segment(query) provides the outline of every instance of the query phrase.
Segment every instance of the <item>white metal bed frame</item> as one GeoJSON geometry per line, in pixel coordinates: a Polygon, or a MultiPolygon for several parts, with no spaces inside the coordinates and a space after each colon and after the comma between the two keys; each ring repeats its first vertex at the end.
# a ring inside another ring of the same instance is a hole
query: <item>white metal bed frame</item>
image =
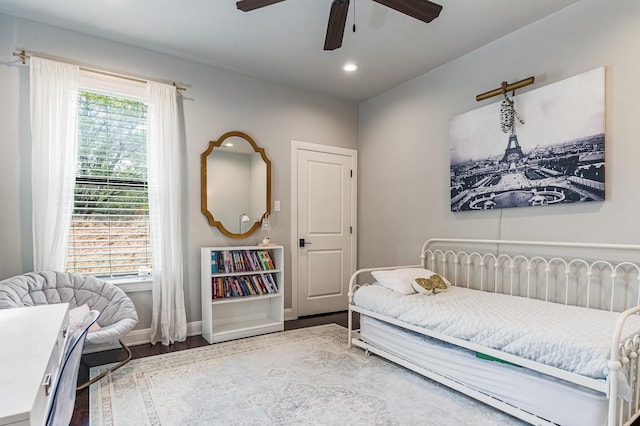
{"type": "Polygon", "coordinates": [[[634,262],[622,261],[617,263],[599,258],[587,260],[573,257],[569,260],[554,254],[579,251],[588,255],[617,254],[623,258],[627,255],[640,260],[640,245],[499,240],[459,239],[434,238],[425,241],[421,253],[421,264],[360,269],[351,276],[349,290],[348,343],[387,359],[509,414],[532,424],[553,425],[548,421],[446,377],[391,354],[360,339],[359,330],[353,330],[353,313],[372,317],[394,325],[462,347],[487,354],[541,373],[601,392],[609,399],[608,426],[631,425],[640,415],[640,334],[620,342],[622,329],[627,318],[640,312],[640,266],[634,262]],[[396,269],[408,267],[425,267],[447,278],[453,285],[480,290],[611,311],[620,313],[611,342],[611,351],[608,366],[611,373],[622,371],[631,386],[632,400],[628,402],[618,397],[618,374],[611,374],[606,382],[572,373],[394,319],[353,305],[353,294],[364,282],[371,271],[396,269]],[[532,249],[539,251],[535,255],[521,254],[532,249]]]}

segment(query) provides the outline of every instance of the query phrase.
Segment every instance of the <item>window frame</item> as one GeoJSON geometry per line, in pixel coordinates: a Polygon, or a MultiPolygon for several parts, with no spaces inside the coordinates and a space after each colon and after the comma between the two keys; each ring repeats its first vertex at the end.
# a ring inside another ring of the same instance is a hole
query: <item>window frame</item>
{"type": "MultiPolygon", "coordinates": [[[[79,91],[97,92],[112,96],[120,97],[147,103],[146,90],[146,83],[144,81],[104,74],[90,70],[81,69],[79,77],[79,91]]],[[[142,291],[148,291],[152,289],[152,280],[151,276],[130,275],[119,277],[99,277],[116,285],[128,293],[142,291]]],[[[75,190],[75,180],[74,182],[74,192],[75,190]]]]}

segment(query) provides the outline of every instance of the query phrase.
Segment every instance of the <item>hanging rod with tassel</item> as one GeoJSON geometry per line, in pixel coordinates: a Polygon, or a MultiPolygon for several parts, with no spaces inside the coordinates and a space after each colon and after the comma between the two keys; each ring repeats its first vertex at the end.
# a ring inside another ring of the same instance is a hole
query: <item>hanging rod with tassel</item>
{"type": "MultiPolygon", "coordinates": [[[[151,79],[144,79],[116,73],[100,70],[78,65],[81,70],[103,75],[120,78],[141,83],[145,83],[151,79]]],[[[14,57],[19,57],[23,65],[26,65],[26,60],[32,57],[26,53],[24,49],[19,52],[14,52],[12,53],[14,57]]],[[[188,90],[184,87],[180,86],[174,82],[171,84],[179,91],[185,91],[188,90]]]]}
{"type": "Polygon", "coordinates": [[[533,84],[536,79],[532,76],[527,78],[510,84],[506,82],[502,82],[501,87],[478,95],[476,97],[476,101],[480,101],[496,96],[503,94],[510,91],[514,91],[517,89],[533,84]]]}

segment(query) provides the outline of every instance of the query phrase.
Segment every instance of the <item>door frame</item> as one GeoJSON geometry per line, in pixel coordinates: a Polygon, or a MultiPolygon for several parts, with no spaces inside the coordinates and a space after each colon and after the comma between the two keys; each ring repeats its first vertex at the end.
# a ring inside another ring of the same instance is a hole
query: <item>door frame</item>
{"type": "Polygon", "coordinates": [[[351,185],[351,225],[352,227],[350,253],[351,257],[351,273],[355,273],[357,266],[357,188],[357,150],[353,149],[345,148],[292,140],[291,145],[291,200],[290,204],[291,208],[291,238],[290,242],[291,246],[291,303],[292,305],[291,312],[285,312],[285,320],[294,319],[298,319],[298,268],[299,256],[298,237],[298,160],[297,155],[299,150],[314,151],[323,153],[347,156],[351,158],[351,168],[352,172],[351,185]]]}

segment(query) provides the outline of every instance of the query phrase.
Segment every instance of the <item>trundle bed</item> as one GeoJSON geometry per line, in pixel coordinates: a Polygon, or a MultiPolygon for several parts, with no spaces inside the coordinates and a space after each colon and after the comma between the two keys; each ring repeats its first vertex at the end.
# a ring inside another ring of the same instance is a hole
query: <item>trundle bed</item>
{"type": "Polygon", "coordinates": [[[549,425],[630,425],[639,415],[639,406],[640,300],[640,245],[596,244],[526,241],[439,239],[426,240],[422,248],[419,265],[359,269],[351,278],[349,292],[349,344],[383,357],[532,424],[549,425]],[[360,329],[353,330],[354,314],[359,316],[360,329]]]}

